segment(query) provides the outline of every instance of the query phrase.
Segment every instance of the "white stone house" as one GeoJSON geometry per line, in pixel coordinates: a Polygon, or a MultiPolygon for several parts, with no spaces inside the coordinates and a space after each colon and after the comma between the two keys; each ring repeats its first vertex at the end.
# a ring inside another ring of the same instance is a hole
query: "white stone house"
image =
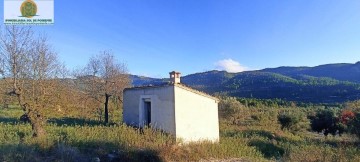
{"type": "Polygon", "coordinates": [[[124,90],[123,117],[125,123],[133,126],[140,127],[149,126],[155,129],[159,129],[175,136],[177,140],[187,143],[190,142],[205,141],[203,140],[215,142],[219,141],[218,99],[205,93],[190,88],[180,83],[180,73],[174,71],[170,73],[170,83],[159,86],[148,86],[128,88],[124,90]]]}

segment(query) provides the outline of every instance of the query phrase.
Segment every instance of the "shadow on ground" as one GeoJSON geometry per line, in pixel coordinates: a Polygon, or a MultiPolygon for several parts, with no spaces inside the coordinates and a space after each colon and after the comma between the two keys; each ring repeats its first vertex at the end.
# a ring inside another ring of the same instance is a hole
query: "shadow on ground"
{"type": "Polygon", "coordinates": [[[282,148],[272,143],[267,141],[257,140],[253,140],[249,142],[249,146],[253,146],[263,154],[265,158],[278,158],[282,157],[285,152],[286,151],[282,148]]]}
{"type": "Polygon", "coordinates": [[[271,141],[278,140],[282,140],[278,137],[277,137],[272,133],[268,131],[260,130],[244,130],[242,131],[234,131],[226,132],[225,131],[224,136],[229,137],[234,137],[247,138],[251,139],[249,143],[249,146],[253,146],[263,154],[265,158],[278,158],[282,157],[285,152],[285,149],[276,145],[271,141]]]}
{"type": "Polygon", "coordinates": [[[16,124],[20,123],[20,120],[16,118],[6,117],[4,117],[0,116],[0,123],[11,124],[15,125],[16,124]]]}
{"type": "Polygon", "coordinates": [[[247,130],[237,131],[233,130],[235,131],[230,131],[224,132],[223,131],[222,136],[227,137],[243,137],[247,138],[255,136],[259,136],[264,137],[268,139],[273,139],[274,137],[274,136],[271,132],[267,131],[259,130],[247,130]]]}
{"type": "Polygon", "coordinates": [[[48,120],[48,123],[57,125],[58,126],[76,126],[74,125],[81,126],[93,126],[104,125],[104,123],[100,121],[86,119],[78,118],[64,117],[62,118],[52,118],[48,120]]]}
{"type": "MultiPolygon", "coordinates": [[[[54,124],[58,126],[76,126],[74,125],[81,126],[92,126],[105,125],[104,123],[99,121],[86,119],[76,118],[65,117],[63,118],[52,118],[48,120],[47,119],[47,123],[52,124],[54,124]]],[[[4,117],[0,116],[0,123],[9,124],[15,125],[21,123],[26,123],[21,121],[17,118],[9,117],[4,117]]]]}
{"type": "Polygon", "coordinates": [[[134,161],[161,162],[163,161],[159,156],[157,151],[146,149],[137,149],[129,148],[125,149],[124,147],[115,145],[115,144],[96,141],[97,142],[86,142],[82,143],[70,144],[58,143],[51,147],[43,148],[41,147],[41,143],[29,145],[25,144],[16,144],[0,145],[0,161],[50,161],[82,162],[93,161],[109,162],[126,161],[134,161]]]}

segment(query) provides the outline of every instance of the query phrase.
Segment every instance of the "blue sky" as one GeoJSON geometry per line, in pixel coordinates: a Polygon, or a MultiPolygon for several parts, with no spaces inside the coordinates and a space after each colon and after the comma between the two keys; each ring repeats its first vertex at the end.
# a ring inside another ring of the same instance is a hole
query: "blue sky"
{"type": "Polygon", "coordinates": [[[360,0],[213,0],[93,0],[89,1],[79,0],[74,1],[66,0],[55,0],[55,25],[34,27],[34,29],[48,34],[54,48],[58,53],[61,60],[66,64],[69,69],[85,65],[89,57],[103,50],[112,50],[118,60],[126,63],[130,73],[155,77],[167,77],[169,71],[176,70],[181,72],[185,75],[197,72],[201,72],[215,69],[233,71],[250,70],[282,66],[313,66],[330,63],[354,63],[360,60],[360,0]]]}

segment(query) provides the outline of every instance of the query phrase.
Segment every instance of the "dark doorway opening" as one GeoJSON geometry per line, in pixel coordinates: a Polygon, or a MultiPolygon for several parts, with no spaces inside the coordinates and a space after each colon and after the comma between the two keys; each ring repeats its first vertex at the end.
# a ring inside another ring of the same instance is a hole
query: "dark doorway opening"
{"type": "Polygon", "coordinates": [[[146,102],[148,101],[144,102],[144,106],[145,114],[144,112],[145,116],[145,124],[148,126],[150,126],[151,122],[151,102],[146,102]]]}

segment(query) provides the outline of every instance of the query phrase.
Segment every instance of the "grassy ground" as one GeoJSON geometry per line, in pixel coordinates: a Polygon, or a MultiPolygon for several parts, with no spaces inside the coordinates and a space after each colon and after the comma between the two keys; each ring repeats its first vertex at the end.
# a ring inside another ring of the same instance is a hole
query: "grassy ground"
{"type": "Polygon", "coordinates": [[[18,107],[11,107],[5,110],[0,107],[0,161],[99,161],[153,161],[200,161],[212,160],[255,161],[360,161],[360,154],[359,145],[353,137],[346,135],[342,137],[328,137],[326,140],[323,136],[306,131],[295,133],[281,130],[274,117],[278,113],[274,111],[266,111],[262,109],[256,109],[244,108],[235,116],[220,120],[220,133],[221,139],[219,144],[205,143],[195,143],[187,145],[177,145],[174,141],[173,137],[158,131],[147,129],[143,131],[127,126],[114,119],[114,124],[106,126],[97,121],[81,119],[74,117],[69,117],[47,114],[50,119],[46,128],[48,134],[46,139],[31,139],[31,125],[23,123],[19,123],[18,119],[22,112],[18,107]]]}

